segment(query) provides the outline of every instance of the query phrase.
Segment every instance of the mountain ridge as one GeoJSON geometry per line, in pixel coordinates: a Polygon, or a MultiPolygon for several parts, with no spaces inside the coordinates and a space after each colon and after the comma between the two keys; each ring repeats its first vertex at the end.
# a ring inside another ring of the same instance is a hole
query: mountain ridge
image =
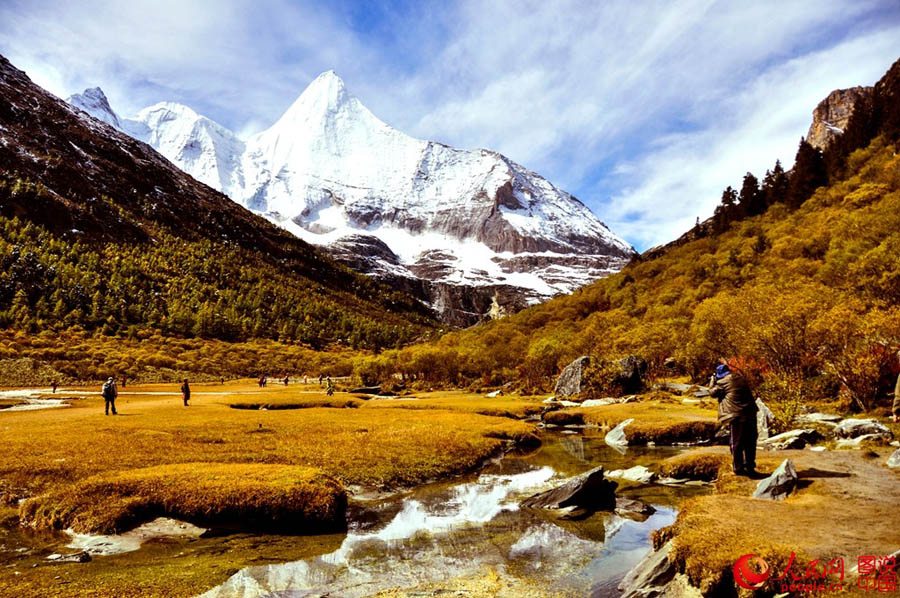
{"type": "Polygon", "coordinates": [[[169,333],[235,340],[260,337],[297,340],[319,346],[335,341],[375,348],[411,340],[435,324],[421,304],[348,269],[292,235],[189,176],[148,145],[133,138],[102,121],[90,118],[32,83],[25,74],[0,55],[0,241],[4,265],[0,277],[0,326],[76,325],[91,330],[102,328],[110,333],[151,327],[169,333]]]}
{"type": "MultiPolygon", "coordinates": [[[[444,144],[412,138],[380,120],[353,95],[334,71],[326,71],[313,80],[272,126],[244,141],[218,124],[186,108],[168,119],[151,120],[152,107],[141,111],[136,120],[119,118],[122,130],[148,142],[185,171],[303,239],[327,249],[336,259],[344,259],[349,245],[368,248],[385,244],[398,259],[384,263],[375,250],[363,272],[373,274],[396,288],[413,289],[428,305],[441,307],[445,321],[466,326],[481,320],[490,306],[504,288],[520,288],[525,301],[511,301],[506,305],[511,311],[573,289],[622,268],[635,253],[633,248],[610,231],[583,203],[534,172],[491,150],[460,150],[444,144]],[[447,307],[446,296],[461,294],[448,286],[460,286],[476,296],[485,313],[447,307]],[[539,258],[528,270],[517,266],[523,254],[539,258]],[[369,238],[360,245],[360,235],[369,238]]],[[[353,267],[360,260],[344,260],[353,267]]]]}

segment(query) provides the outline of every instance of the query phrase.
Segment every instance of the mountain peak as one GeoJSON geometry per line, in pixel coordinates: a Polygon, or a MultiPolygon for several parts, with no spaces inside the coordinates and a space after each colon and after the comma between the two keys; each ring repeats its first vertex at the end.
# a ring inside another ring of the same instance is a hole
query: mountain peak
{"type": "Polygon", "coordinates": [[[307,87],[302,93],[298,99],[298,101],[302,99],[313,100],[317,103],[323,103],[330,107],[337,107],[349,100],[351,96],[348,93],[344,82],[337,74],[334,70],[328,70],[317,76],[307,87]]]}
{"type": "Polygon", "coordinates": [[[67,99],[68,103],[78,108],[116,128],[121,128],[121,124],[117,114],[112,109],[105,94],[100,87],[86,88],[81,94],[74,94],[67,99]]]}

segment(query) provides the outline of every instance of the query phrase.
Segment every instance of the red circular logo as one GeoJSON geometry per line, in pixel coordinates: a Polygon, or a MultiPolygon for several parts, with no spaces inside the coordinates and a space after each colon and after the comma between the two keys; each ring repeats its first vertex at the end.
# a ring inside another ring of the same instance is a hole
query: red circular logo
{"type": "Polygon", "coordinates": [[[734,578],[737,584],[746,589],[754,590],[760,588],[767,580],[769,576],[769,567],[765,560],[754,554],[746,554],[739,558],[735,563],[733,567],[733,572],[734,578]],[[755,565],[759,572],[753,570],[751,565],[755,565]]]}

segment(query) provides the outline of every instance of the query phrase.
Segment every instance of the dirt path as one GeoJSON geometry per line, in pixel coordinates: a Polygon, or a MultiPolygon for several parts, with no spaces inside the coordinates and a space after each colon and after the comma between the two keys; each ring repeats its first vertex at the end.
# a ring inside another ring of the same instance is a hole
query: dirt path
{"type": "MultiPolygon", "coordinates": [[[[797,491],[785,501],[777,502],[750,498],[758,482],[726,473],[720,473],[716,494],[692,500],[685,504],[674,527],[677,561],[681,562],[696,585],[712,584],[728,572],[738,557],[750,553],[761,554],[780,573],[789,560],[791,553],[795,553],[794,571],[800,571],[814,558],[824,563],[839,558],[844,559],[846,591],[850,593],[866,593],[855,587],[856,579],[851,573],[861,556],[885,556],[900,550],[900,529],[897,525],[897,510],[900,503],[900,473],[883,465],[894,448],[886,447],[875,451],[856,450],[815,452],[810,450],[764,451],[758,455],[758,468],[765,473],[771,472],[785,459],[792,459],[800,480],[797,491]]],[[[728,455],[727,447],[716,447],[697,451],[728,455]]]]}

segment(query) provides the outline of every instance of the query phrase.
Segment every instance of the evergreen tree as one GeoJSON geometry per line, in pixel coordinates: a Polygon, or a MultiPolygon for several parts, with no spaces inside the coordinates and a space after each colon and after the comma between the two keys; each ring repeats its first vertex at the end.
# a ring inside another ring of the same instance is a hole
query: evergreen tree
{"type": "Polygon", "coordinates": [[[761,189],[765,206],[768,207],[777,203],[782,203],[786,201],[789,188],[789,183],[788,178],[779,160],[776,160],[774,168],[766,173],[761,189]]]}
{"type": "Polygon", "coordinates": [[[817,149],[801,138],[790,180],[787,198],[787,203],[791,209],[797,209],[810,197],[817,188],[827,183],[827,176],[824,159],[821,151],[817,149]]]}
{"type": "Polygon", "coordinates": [[[749,217],[761,214],[764,210],[765,206],[760,192],[758,179],[751,173],[747,172],[744,177],[741,190],[739,196],[739,214],[741,218],[749,217]]]}
{"type": "Polygon", "coordinates": [[[723,192],[720,205],[716,208],[714,216],[714,227],[717,234],[727,230],[732,222],[736,219],[736,210],[737,192],[729,185],[723,192]]]}

